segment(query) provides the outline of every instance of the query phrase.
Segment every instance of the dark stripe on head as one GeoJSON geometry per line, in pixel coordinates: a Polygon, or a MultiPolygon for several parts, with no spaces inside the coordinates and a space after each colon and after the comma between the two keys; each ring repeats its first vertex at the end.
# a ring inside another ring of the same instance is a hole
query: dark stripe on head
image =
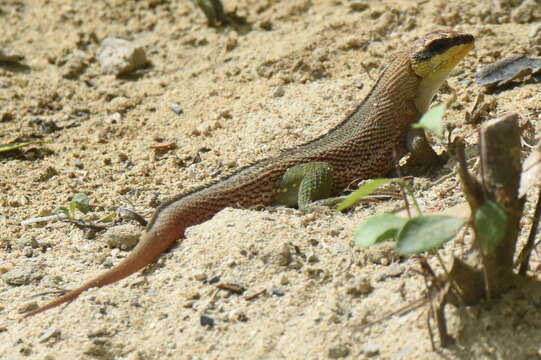
{"type": "Polygon", "coordinates": [[[468,34],[456,36],[443,38],[434,40],[428,43],[425,50],[417,53],[414,55],[413,59],[418,62],[426,60],[432,58],[433,56],[441,54],[445,52],[450,48],[454,46],[471,43],[474,42],[474,37],[468,34]]]}

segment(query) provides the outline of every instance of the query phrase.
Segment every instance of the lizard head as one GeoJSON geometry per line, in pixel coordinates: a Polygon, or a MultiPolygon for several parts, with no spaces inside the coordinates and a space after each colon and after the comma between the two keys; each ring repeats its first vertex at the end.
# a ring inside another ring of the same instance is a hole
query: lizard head
{"type": "Polygon", "coordinates": [[[423,37],[415,42],[409,52],[411,68],[415,74],[421,78],[419,91],[415,99],[416,106],[420,112],[425,112],[435,93],[452,70],[458,63],[474,46],[474,37],[469,34],[460,33],[452,31],[436,31],[427,34],[423,37]]]}

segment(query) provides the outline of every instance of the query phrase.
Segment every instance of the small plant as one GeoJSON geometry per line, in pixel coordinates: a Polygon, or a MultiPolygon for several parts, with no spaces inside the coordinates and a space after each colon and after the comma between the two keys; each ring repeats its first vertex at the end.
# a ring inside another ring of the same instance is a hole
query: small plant
{"type": "Polygon", "coordinates": [[[73,197],[68,206],[60,206],[56,208],[55,212],[64,214],[71,220],[75,219],[76,211],[77,210],[84,214],[88,213],[90,210],[89,204],[90,200],[85,194],[81,193],[76,193],[73,197]]]}
{"type": "Polygon", "coordinates": [[[45,141],[39,140],[34,140],[30,141],[22,142],[7,144],[0,144],[0,153],[5,152],[7,152],[19,149],[29,145],[42,143],[45,141]]]}
{"type": "MultiPolygon", "coordinates": [[[[453,342],[445,323],[444,308],[447,303],[457,306],[478,304],[481,300],[501,295],[517,283],[517,277],[524,275],[528,266],[529,255],[534,247],[538,223],[534,219],[527,244],[518,258],[519,271],[515,272],[514,259],[525,199],[525,190],[519,191],[519,183],[536,184],[526,179],[539,177],[541,170],[539,164],[534,175],[523,176],[520,158],[520,131],[517,113],[511,113],[484,123],[479,130],[481,179],[471,174],[468,169],[465,157],[465,145],[461,138],[457,138],[449,146],[449,151],[458,162],[457,170],[467,203],[463,206],[464,217],[445,215],[423,215],[407,182],[402,179],[377,179],[363,185],[337,207],[340,211],[348,207],[383,184],[392,181],[401,186],[405,201],[409,196],[420,215],[404,218],[389,213],[370,217],[360,224],[355,234],[354,244],[359,247],[367,247],[386,240],[395,239],[395,252],[407,256],[430,252],[435,253],[438,260],[442,261],[437,251],[441,246],[459,235],[470,233],[478,256],[469,258],[469,263],[454,257],[450,271],[444,266],[444,274],[437,277],[424,258],[419,258],[423,272],[430,284],[424,300],[436,303],[429,308],[429,313],[436,319],[442,347],[446,347],[453,342]]],[[[441,121],[448,104],[434,107],[426,113],[417,125],[441,137],[444,133],[441,121]]],[[[531,154],[530,158],[541,159],[541,146],[531,154]]],[[[541,192],[534,217],[538,218],[541,213],[541,192]]],[[[532,172],[530,165],[524,173],[532,172]]]]}
{"type": "Polygon", "coordinates": [[[392,239],[396,240],[395,251],[402,255],[413,255],[438,249],[448,241],[456,237],[464,226],[469,226],[474,230],[483,251],[488,252],[496,247],[505,234],[507,219],[505,211],[497,202],[487,201],[476,211],[473,222],[467,222],[465,218],[445,215],[418,215],[408,219],[392,214],[386,214],[371,216],[360,224],[354,236],[354,242],[357,247],[368,247],[383,241],[392,239]]]}

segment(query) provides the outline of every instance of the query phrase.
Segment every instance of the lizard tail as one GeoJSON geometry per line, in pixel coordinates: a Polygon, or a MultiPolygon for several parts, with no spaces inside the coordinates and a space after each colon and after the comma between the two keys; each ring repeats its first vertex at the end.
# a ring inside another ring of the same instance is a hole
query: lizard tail
{"type": "Polygon", "coordinates": [[[45,305],[24,315],[21,320],[32,316],[73,300],[77,298],[83,292],[91,288],[104,286],[123,279],[141,269],[155,260],[178,239],[184,236],[184,232],[188,224],[176,223],[165,224],[161,223],[162,226],[156,226],[150,227],[147,232],[143,234],[138,244],[131,253],[116,266],[88,281],[81,286],[52,301],[45,305]]]}

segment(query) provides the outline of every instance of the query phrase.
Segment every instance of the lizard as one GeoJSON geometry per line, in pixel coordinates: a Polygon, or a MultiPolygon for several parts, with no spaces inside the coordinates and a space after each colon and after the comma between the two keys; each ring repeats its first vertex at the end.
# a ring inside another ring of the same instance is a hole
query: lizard
{"type": "Polygon", "coordinates": [[[353,181],[367,179],[386,175],[392,170],[398,157],[409,151],[426,163],[437,156],[428,143],[424,133],[410,128],[428,108],[435,94],[450,73],[460,61],[474,47],[474,36],[453,31],[433,31],[414,41],[397,54],[381,72],[377,80],[362,102],[341,122],[325,134],[313,140],[282,152],[278,155],[261,160],[238,170],[220,180],[172,198],[158,207],[136,247],[117,265],[78,287],[23,316],[27,318],[75,299],[86,290],[111,284],[125,278],[153,262],[177,241],[183,238],[188,227],[205,222],[226,207],[254,208],[275,205],[306,208],[318,200],[337,195],[353,181]]]}

